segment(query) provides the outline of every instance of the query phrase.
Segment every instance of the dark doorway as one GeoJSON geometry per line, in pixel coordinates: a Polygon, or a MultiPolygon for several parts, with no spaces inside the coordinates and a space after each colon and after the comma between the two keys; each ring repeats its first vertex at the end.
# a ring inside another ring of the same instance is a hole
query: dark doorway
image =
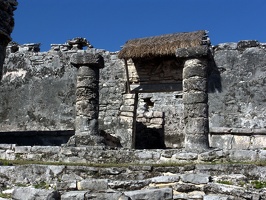
{"type": "Polygon", "coordinates": [[[15,144],[19,146],[62,146],[60,145],[65,144],[68,142],[69,138],[75,134],[75,130],[68,130],[66,131],[33,131],[13,132],[1,132],[0,135],[0,144],[15,144]]]}
{"type": "Polygon", "coordinates": [[[137,122],[136,125],[136,139],[135,148],[138,149],[165,149],[166,147],[164,143],[164,128],[158,128],[160,129],[154,128],[148,128],[147,126],[140,122],[137,122]]]}

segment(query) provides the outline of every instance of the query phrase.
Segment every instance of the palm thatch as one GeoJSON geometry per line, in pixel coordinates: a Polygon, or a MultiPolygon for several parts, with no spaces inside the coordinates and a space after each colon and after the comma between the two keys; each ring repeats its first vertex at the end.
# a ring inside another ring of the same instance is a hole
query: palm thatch
{"type": "Polygon", "coordinates": [[[118,57],[121,59],[137,58],[148,57],[158,56],[175,55],[177,49],[182,48],[195,47],[200,46],[205,43],[202,42],[207,39],[206,31],[202,30],[201,31],[189,32],[178,33],[163,35],[152,37],[143,38],[135,39],[127,41],[120,52],[119,51],[118,57]]]}

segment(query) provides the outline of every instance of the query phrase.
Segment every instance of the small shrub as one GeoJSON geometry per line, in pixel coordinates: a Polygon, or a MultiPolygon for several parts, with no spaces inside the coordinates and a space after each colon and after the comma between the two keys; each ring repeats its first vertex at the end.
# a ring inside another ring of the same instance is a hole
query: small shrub
{"type": "Polygon", "coordinates": [[[259,189],[266,188],[266,182],[262,181],[259,181],[255,180],[257,181],[252,181],[251,183],[255,189],[259,189]]]}
{"type": "Polygon", "coordinates": [[[241,187],[244,187],[246,183],[247,182],[241,181],[238,183],[241,187]]]}
{"type": "Polygon", "coordinates": [[[217,183],[228,185],[232,185],[234,184],[230,181],[226,180],[218,180],[217,183]]]}
{"type": "Polygon", "coordinates": [[[44,182],[40,182],[40,183],[34,185],[34,188],[39,189],[49,189],[49,184],[48,184],[44,182]]]}
{"type": "Polygon", "coordinates": [[[4,198],[8,199],[12,197],[11,194],[8,194],[0,193],[0,198],[4,198]]]}
{"type": "Polygon", "coordinates": [[[28,185],[24,183],[17,183],[16,186],[21,187],[27,187],[28,185]]]}

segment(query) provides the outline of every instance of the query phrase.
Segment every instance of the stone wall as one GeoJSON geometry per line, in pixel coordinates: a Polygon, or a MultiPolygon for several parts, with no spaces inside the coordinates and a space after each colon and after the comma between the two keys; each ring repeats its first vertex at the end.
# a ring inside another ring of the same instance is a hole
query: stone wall
{"type": "Polygon", "coordinates": [[[1,83],[0,89],[1,93],[0,98],[0,114],[1,124],[0,126],[1,132],[18,131],[35,131],[74,130],[74,116],[75,112],[74,107],[75,99],[76,77],[76,69],[69,64],[69,59],[72,52],[56,51],[38,52],[39,46],[38,44],[31,44],[20,46],[11,43],[8,47],[7,55],[3,71],[4,72],[1,83]]]}
{"type": "Polygon", "coordinates": [[[126,85],[126,80],[125,69],[122,61],[117,58],[117,53],[107,52],[109,51],[104,51],[102,54],[104,58],[105,66],[104,68],[100,70],[100,80],[99,84],[100,90],[100,97],[99,128],[109,134],[114,135],[119,125],[119,119],[118,117],[120,113],[120,109],[123,103],[123,94],[125,93],[126,85]]]}
{"type": "MultiPolygon", "coordinates": [[[[140,138],[151,137],[149,140],[152,144],[151,138],[153,133],[155,139],[159,140],[158,146],[162,147],[163,146],[173,148],[179,148],[183,146],[184,139],[183,130],[184,126],[183,115],[183,104],[182,93],[178,92],[173,92],[169,93],[143,93],[139,95],[139,100],[137,114],[137,131],[142,129],[142,133],[136,133],[143,135],[139,135],[140,141],[144,140],[140,138]]],[[[153,143],[154,147],[157,145],[153,143]]],[[[148,148],[148,145],[145,147],[148,148]]]]}
{"type": "MultiPolygon", "coordinates": [[[[11,42],[8,47],[3,77],[0,88],[1,92],[0,103],[1,132],[18,131],[55,131],[74,130],[75,112],[76,68],[70,65],[70,56],[78,51],[67,44],[59,45],[52,45],[52,49],[47,52],[39,52],[39,44],[18,45],[11,42]]],[[[247,149],[251,148],[266,147],[264,141],[265,123],[265,74],[266,68],[265,45],[254,41],[240,41],[242,42],[221,44],[213,48],[213,59],[209,64],[208,93],[209,97],[210,143],[212,147],[227,148],[225,149],[240,148],[247,149]]],[[[142,93],[138,95],[137,118],[137,127],[136,143],[140,144],[139,148],[151,148],[155,146],[148,144],[143,144],[143,139],[152,137],[154,141],[158,141],[158,148],[166,147],[179,148],[184,146],[183,96],[182,91],[163,93],[142,93]]],[[[99,53],[104,57],[105,67],[100,72],[100,102],[99,125],[100,130],[109,135],[109,138],[118,138],[121,142],[135,139],[127,134],[127,127],[120,119],[126,117],[126,108],[123,104],[123,100],[126,89],[126,75],[123,61],[117,58],[117,53],[91,48],[90,52],[99,53]]],[[[130,147],[125,142],[124,147],[130,147]]]]}
{"type": "Polygon", "coordinates": [[[255,41],[242,41],[238,43],[231,43],[221,44],[215,47],[214,48],[214,68],[209,77],[209,118],[212,145],[221,148],[252,148],[252,144],[256,148],[266,146],[264,141],[266,130],[266,122],[265,118],[266,114],[266,92],[265,88],[266,82],[266,45],[255,41]]]}

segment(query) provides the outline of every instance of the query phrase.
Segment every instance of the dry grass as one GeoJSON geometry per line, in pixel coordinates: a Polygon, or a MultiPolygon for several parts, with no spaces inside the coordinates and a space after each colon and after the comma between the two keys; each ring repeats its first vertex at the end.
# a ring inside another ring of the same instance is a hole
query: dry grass
{"type": "Polygon", "coordinates": [[[178,33],[163,35],[152,37],[143,38],[135,39],[127,41],[122,50],[119,52],[118,57],[126,59],[133,58],[138,58],[156,56],[175,55],[177,49],[180,48],[194,47],[202,45],[202,41],[206,38],[206,31],[201,30],[201,31],[190,32],[178,33]]]}

